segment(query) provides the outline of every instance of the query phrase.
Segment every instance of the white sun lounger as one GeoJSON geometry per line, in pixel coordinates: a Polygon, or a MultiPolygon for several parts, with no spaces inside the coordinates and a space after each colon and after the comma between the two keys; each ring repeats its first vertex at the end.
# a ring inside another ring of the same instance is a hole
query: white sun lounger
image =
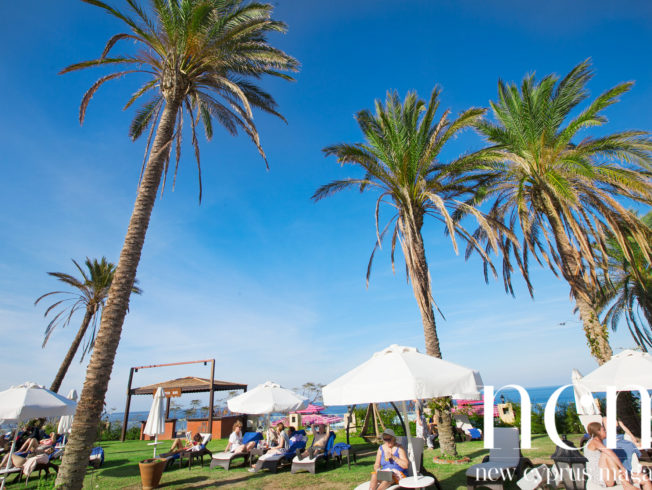
{"type": "Polygon", "coordinates": [[[486,487],[495,490],[503,490],[505,478],[510,471],[515,479],[519,479],[526,467],[533,467],[531,461],[521,456],[519,440],[519,432],[517,428],[494,428],[494,444],[495,448],[490,450],[489,456],[484,458],[483,462],[472,466],[466,470],[467,484],[467,490],[477,487],[486,487]]]}

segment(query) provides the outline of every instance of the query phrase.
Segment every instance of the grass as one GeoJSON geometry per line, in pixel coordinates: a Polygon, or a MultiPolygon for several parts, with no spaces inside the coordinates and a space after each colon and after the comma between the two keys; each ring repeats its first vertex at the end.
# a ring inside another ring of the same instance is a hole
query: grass
{"type": "MultiPolygon", "coordinates": [[[[317,474],[299,473],[292,475],[287,468],[274,475],[266,471],[254,474],[247,472],[245,467],[238,466],[227,472],[220,468],[209,469],[209,461],[206,457],[203,469],[198,465],[191,468],[175,466],[164,473],[161,483],[161,488],[241,488],[260,489],[305,488],[351,489],[361,482],[368,480],[375,458],[375,446],[366,445],[361,438],[351,438],[351,443],[358,449],[368,449],[369,455],[361,458],[348,469],[346,463],[339,467],[335,462],[328,467],[319,465],[317,474]]],[[[127,441],[123,442],[102,442],[106,457],[104,465],[98,471],[89,467],[84,487],[91,489],[141,489],[138,461],[152,457],[152,448],[144,441],[127,441]]],[[[459,455],[471,458],[471,463],[458,465],[433,463],[433,458],[440,451],[427,449],[424,454],[424,466],[438,478],[444,490],[466,490],[465,472],[468,467],[481,461],[488,451],[483,448],[483,442],[457,443],[459,455]]],[[[549,459],[556,447],[546,435],[532,435],[532,449],[523,451],[524,455],[532,460],[534,465],[553,462],[549,459]]],[[[227,439],[209,442],[209,450],[216,452],[225,449],[227,439]]],[[[39,489],[38,476],[34,475],[28,486],[20,483],[20,488],[39,489]]],[[[44,477],[39,488],[51,488],[48,484],[53,478],[46,482],[44,477]]],[[[344,433],[338,435],[336,442],[346,442],[344,433]]],[[[505,489],[517,489],[516,484],[508,484],[505,489]]],[[[574,436],[574,442],[578,441],[580,436],[574,436]]]]}

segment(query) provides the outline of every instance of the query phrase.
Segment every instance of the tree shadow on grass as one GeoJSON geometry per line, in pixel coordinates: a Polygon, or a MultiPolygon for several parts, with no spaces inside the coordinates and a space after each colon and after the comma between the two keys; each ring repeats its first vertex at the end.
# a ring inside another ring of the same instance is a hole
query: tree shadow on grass
{"type": "Polygon", "coordinates": [[[120,459],[118,460],[114,460],[106,461],[100,469],[98,474],[102,476],[121,477],[138,476],[140,472],[138,464],[126,459],[120,459]]]}
{"type": "Polygon", "coordinates": [[[232,478],[221,480],[217,480],[213,479],[208,476],[195,476],[183,479],[179,479],[162,483],[158,487],[162,488],[181,485],[184,488],[212,488],[246,482],[255,479],[263,477],[267,475],[267,473],[248,473],[236,478],[232,478]]]}

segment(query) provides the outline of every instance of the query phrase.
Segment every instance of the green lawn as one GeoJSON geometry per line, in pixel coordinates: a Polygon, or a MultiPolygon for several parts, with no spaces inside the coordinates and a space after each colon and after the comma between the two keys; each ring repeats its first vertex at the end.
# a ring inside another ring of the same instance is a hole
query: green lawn
{"type": "MultiPolygon", "coordinates": [[[[265,489],[288,488],[310,488],[351,489],[361,482],[368,480],[374,461],[374,456],[360,458],[350,471],[345,464],[339,467],[334,464],[329,467],[319,465],[317,474],[299,473],[292,475],[287,468],[274,475],[265,471],[254,474],[248,472],[242,467],[236,467],[227,472],[221,468],[209,469],[208,464],[203,467],[193,465],[192,469],[175,467],[163,473],[162,488],[209,488],[213,487],[265,489]]],[[[152,448],[144,441],[127,441],[123,443],[117,442],[106,442],[102,444],[106,454],[106,459],[102,468],[95,470],[89,467],[84,488],[115,489],[140,489],[138,461],[152,456],[152,448]]],[[[483,449],[483,442],[465,442],[457,445],[460,455],[471,457],[471,463],[460,465],[443,465],[432,463],[437,450],[425,450],[424,463],[427,469],[437,476],[444,490],[465,490],[465,470],[472,464],[479,462],[489,452],[483,449]]],[[[532,444],[535,449],[524,451],[524,455],[532,459],[535,464],[552,463],[549,459],[554,450],[554,444],[544,435],[534,435],[532,444]]],[[[209,447],[210,451],[219,451],[226,446],[227,440],[219,440],[210,442],[209,447]]],[[[18,485],[9,485],[17,488],[40,488],[35,474],[35,479],[26,487],[22,484],[18,485]]],[[[374,448],[364,445],[362,439],[352,438],[351,442],[358,448],[374,448]]],[[[345,442],[345,435],[339,434],[336,442],[345,442]]],[[[580,436],[576,436],[571,439],[577,443],[580,436]]],[[[516,484],[505,488],[516,489],[516,484]]],[[[41,488],[46,487],[43,480],[41,488]]]]}

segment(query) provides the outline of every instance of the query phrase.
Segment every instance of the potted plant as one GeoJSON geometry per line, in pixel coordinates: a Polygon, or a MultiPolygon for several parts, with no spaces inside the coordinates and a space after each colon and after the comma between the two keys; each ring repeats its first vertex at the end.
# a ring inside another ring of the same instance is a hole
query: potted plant
{"type": "Polygon", "coordinates": [[[166,459],[154,458],[152,459],[147,459],[139,462],[139,465],[141,477],[141,481],[143,490],[148,490],[158,488],[162,474],[165,468],[167,461],[166,459]]]}

